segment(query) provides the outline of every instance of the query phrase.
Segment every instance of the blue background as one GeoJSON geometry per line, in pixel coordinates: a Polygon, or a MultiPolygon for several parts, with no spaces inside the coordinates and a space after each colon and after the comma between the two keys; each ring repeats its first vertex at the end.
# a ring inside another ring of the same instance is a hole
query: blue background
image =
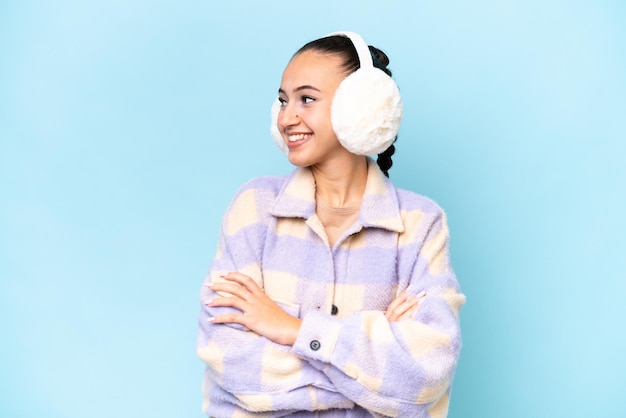
{"type": "Polygon", "coordinates": [[[269,109],[288,59],[301,44],[335,30],[353,30],[387,52],[406,105],[391,176],[397,185],[434,197],[449,215],[453,263],[469,303],[462,310],[464,346],[455,382],[450,417],[626,417],[625,375],[626,205],[626,2],[605,0],[345,1],[285,2],[182,0],[4,1],[0,10],[0,417],[200,417],[202,363],[194,356],[199,287],[214,253],[220,218],[237,186],[255,175],[287,173],[291,168],[269,136],[269,109]]]}

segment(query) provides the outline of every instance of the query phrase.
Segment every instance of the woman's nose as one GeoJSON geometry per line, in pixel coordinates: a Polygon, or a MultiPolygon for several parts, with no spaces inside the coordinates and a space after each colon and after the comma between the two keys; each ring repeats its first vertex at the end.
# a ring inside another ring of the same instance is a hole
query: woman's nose
{"type": "Polygon", "coordinates": [[[286,103],[281,109],[279,114],[278,123],[284,127],[289,126],[296,125],[299,121],[299,115],[298,117],[296,106],[291,105],[286,103]]]}

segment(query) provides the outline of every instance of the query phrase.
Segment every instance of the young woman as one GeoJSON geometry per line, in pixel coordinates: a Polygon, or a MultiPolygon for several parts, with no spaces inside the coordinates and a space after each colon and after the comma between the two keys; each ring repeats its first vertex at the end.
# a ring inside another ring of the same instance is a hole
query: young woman
{"type": "Polygon", "coordinates": [[[459,309],[465,301],[449,263],[447,226],[444,213],[431,199],[394,187],[387,177],[402,110],[399,94],[387,68],[388,56],[368,45],[356,34],[344,31],[308,43],[294,55],[284,71],[277,100],[272,109],[272,131],[275,141],[297,168],[287,177],[263,177],[250,181],[238,191],[224,217],[218,250],[202,289],[198,355],[206,364],[203,412],[214,417],[446,417],[451,385],[460,349],[459,309]],[[378,163],[367,156],[379,154],[378,163]]]}

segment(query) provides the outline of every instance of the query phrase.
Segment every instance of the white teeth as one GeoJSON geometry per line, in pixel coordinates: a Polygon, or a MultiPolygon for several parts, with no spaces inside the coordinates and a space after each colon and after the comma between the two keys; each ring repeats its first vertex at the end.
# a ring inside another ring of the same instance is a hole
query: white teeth
{"type": "Polygon", "coordinates": [[[305,139],[308,135],[306,134],[298,134],[294,135],[290,135],[289,134],[288,139],[290,142],[294,142],[296,141],[305,139]]]}

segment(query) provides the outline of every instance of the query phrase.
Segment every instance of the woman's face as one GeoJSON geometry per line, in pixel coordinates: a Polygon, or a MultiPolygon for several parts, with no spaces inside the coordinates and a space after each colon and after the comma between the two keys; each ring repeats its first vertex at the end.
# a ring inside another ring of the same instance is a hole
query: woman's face
{"type": "Polygon", "coordinates": [[[294,56],[284,71],[279,92],[279,98],[281,105],[277,123],[280,132],[289,149],[288,158],[292,164],[303,167],[321,164],[349,152],[339,144],[331,124],[330,111],[333,97],[338,86],[345,77],[340,68],[342,61],[339,56],[319,53],[315,51],[306,51],[294,56]]]}

